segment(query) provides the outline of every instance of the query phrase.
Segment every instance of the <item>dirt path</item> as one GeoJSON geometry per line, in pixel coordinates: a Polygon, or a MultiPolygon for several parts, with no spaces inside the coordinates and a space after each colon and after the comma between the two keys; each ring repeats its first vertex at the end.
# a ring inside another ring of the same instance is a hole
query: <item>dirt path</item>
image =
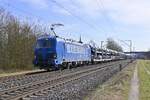
{"type": "Polygon", "coordinates": [[[136,65],[134,72],[134,74],[131,80],[131,86],[128,100],[139,100],[139,84],[138,73],[138,69],[136,65]]]}

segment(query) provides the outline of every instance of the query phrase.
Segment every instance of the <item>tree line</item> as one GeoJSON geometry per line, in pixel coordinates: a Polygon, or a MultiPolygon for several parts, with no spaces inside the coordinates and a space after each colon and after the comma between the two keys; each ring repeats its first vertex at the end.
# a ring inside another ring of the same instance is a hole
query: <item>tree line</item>
{"type": "Polygon", "coordinates": [[[35,43],[37,35],[42,33],[44,28],[43,29],[38,25],[25,22],[21,22],[15,17],[8,12],[6,11],[2,8],[0,8],[0,68],[1,70],[24,69],[29,69],[33,68],[32,65],[33,67],[32,63],[34,55],[33,52],[33,47],[35,43]]]}

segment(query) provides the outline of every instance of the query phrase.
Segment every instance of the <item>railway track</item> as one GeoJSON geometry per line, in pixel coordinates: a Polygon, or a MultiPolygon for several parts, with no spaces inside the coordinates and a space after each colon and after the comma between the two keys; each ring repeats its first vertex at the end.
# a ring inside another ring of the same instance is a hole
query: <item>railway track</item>
{"type": "Polygon", "coordinates": [[[97,66],[101,66],[110,64],[115,63],[117,63],[121,61],[118,61],[114,62],[108,63],[96,65],[83,66],[83,67],[74,68],[68,71],[69,70],[64,70],[60,72],[61,71],[56,71],[41,73],[43,72],[39,73],[34,74],[36,73],[30,73],[26,74],[18,75],[13,76],[5,77],[0,78],[0,91],[8,90],[8,89],[20,86],[31,83],[42,80],[46,80],[45,79],[54,77],[62,75],[68,73],[70,73],[85,69],[86,67],[86,69],[90,68],[94,66],[94,67],[97,66]]]}
{"type": "MultiPolygon", "coordinates": [[[[108,63],[110,64],[105,64],[101,66],[90,67],[87,69],[83,68],[85,69],[80,71],[79,70],[77,71],[64,74],[59,74],[54,77],[55,76],[51,77],[45,77],[45,79],[44,80],[40,80],[34,81],[21,85],[19,85],[5,89],[2,91],[0,91],[0,99],[3,100],[13,100],[24,99],[28,99],[34,95],[35,96],[37,96],[43,94],[45,89],[49,89],[61,86],[69,82],[77,80],[81,78],[82,77],[86,77],[86,76],[108,68],[111,68],[111,66],[117,64],[121,62],[119,60],[118,62],[108,63]]],[[[44,76],[48,74],[46,73],[42,74],[41,76],[43,75],[44,76]]]]}

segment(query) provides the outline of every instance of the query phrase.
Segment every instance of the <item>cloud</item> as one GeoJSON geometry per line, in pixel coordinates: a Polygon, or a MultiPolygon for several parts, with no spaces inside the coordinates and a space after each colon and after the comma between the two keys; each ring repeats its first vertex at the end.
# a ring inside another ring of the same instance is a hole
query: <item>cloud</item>
{"type": "MultiPolygon", "coordinates": [[[[54,0],[59,3],[74,14],[79,16],[83,16],[94,19],[95,20],[103,20],[101,19],[107,16],[108,18],[109,19],[116,23],[119,23],[129,25],[137,25],[147,27],[149,28],[150,24],[150,5],[149,7],[150,1],[148,0],[109,0],[54,0]]],[[[50,7],[52,11],[66,16],[70,16],[70,15],[67,11],[62,8],[59,7],[53,3],[48,0],[20,0],[34,7],[42,9],[46,9],[46,8],[50,7]],[[52,4],[52,6],[49,5],[52,4]]]]}
{"type": "MultiPolygon", "coordinates": [[[[59,2],[71,11],[74,11],[72,12],[79,15],[84,15],[92,18],[96,18],[98,19],[103,18],[100,16],[108,17],[109,19],[119,23],[130,25],[139,25],[150,26],[150,6],[149,7],[150,1],[148,0],[113,0],[61,0],[56,2],[59,2]],[[104,14],[105,12],[105,16],[104,14]]],[[[58,11],[56,12],[63,14],[67,14],[62,8],[60,8],[56,10],[58,11]]]]}
{"type": "Polygon", "coordinates": [[[117,22],[128,25],[134,25],[138,26],[137,25],[146,27],[150,25],[150,11],[149,13],[150,9],[150,5],[149,7],[150,1],[146,0],[116,0],[114,3],[114,0],[102,0],[105,2],[103,2],[105,6],[105,8],[107,12],[109,17],[111,18],[116,22],[117,22]]]}
{"type": "Polygon", "coordinates": [[[48,7],[48,0],[21,0],[21,1],[30,5],[34,7],[34,8],[47,9],[48,7]]]}
{"type": "MultiPolygon", "coordinates": [[[[89,17],[95,17],[99,16],[100,13],[99,12],[100,10],[98,5],[96,4],[98,3],[96,3],[91,0],[55,0],[55,1],[71,12],[76,15],[81,16],[79,15],[83,16],[81,15],[87,15],[89,17]]],[[[63,9],[64,8],[58,7],[52,7],[55,12],[66,15],[71,15],[65,12],[68,12],[63,9]],[[56,8],[58,9],[55,9],[56,8]]],[[[55,6],[58,6],[54,4],[56,3],[54,3],[52,4],[55,6]]]]}
{"type": "Polygon", "coordinates": [[[61,14],[66,16],[70,16],[71,14],[65,10],[58,7],[59,6],[54,5],[53,7],[52,5],[52,10],[53,12],[61,14]]]}
{"type": "Polygon", "coordinates": [[[93,16],[99,16],[99,13],[100,15],[102,10],[98,3],[98,0],[93,0],[95,1],[91,0],[76,0],[76,3],[80,4],[79,5],[80,10],[84,12],[88,15],[93,16]]]}

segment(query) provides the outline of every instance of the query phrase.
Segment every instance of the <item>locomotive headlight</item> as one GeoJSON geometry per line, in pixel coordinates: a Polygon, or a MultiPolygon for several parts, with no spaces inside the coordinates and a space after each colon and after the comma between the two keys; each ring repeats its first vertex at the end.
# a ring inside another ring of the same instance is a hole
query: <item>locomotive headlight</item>
{"type": "Polygon", "coordinates": [[[56,60],[57,56],[55,53],[53,56],[56,60]]]}

